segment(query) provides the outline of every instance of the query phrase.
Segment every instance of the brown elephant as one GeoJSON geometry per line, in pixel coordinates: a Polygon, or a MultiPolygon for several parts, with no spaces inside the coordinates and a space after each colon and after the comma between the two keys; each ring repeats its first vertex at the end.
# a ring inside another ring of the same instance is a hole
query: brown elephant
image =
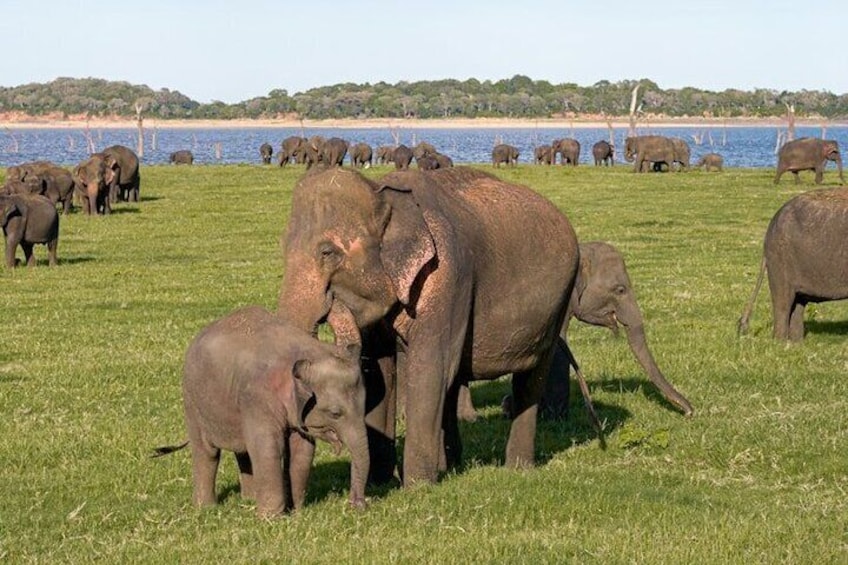
{"type": "Polygon", "coordinates": [[[534,158],[535,164],[540,165],[552,165],[552,150],[551,146],[543,145],[544,146],[539,146],[534,149],[534,158]]]}
{"type": "Polygon", "coordinates": [[[351,166],[358,168],[371,167],[373,159],[373,149],[369,144],[362,142],[353,145],[350,151],[351,166]]]}
{"type": "Polygon", "coordinates": [[[327,139],[322,148],[322,162],[328,166],[342,166],[343,163],[348,151],[349,145],[347,141],[337,137],[327,139]]]}
{"type": "Polygon", "coordinates": [[[845,184],[842,169],[842,162],[838,142],[834,140],[825,140],[816,138],[804,137],[786,143],[779,149],[777,170],[774,180],[774,184],[778,183],[782,174],[788,171],[794,174],[796,184],[800,183],[799,171],[806,170],[815,170],[815,183],[820,185],[823,181],[823,173],[827,160],[836,161],[840,183],[845,184]]]}
{"type": "Polygon", "coordinates": [[[270,164],[273,156],[273,146],[266,142],[261,144],[259,150],[261,160],[263,164],[270,164]]]}
{"type": "Polygon", "coordinates": [[[848,238],[848,186],[807,192],[794,197],[781,207],[770,222],[765,235],[763,256],[754,290],[738,322],[738,330],[741,335],[747,331],[754,305],[766,271],[768,275],[774,320],[773,335],[778,339],[800,341],[804,336],[804,312],[807,304],[848,298],[848,265],[845,258],[844,243],[848,238]]]}
{"type": "Polygon", "coordinates": [[[75,167],[72,173],[76,191],[82,200],[83,210],[86,215],[111,214],[110,188],[116,182],[115,178],[119,173],[119,167],[114,158],[103,153],[96,153],[75,167]]]}
{"type": "Polygon", "coordinates": [[[592,150],[595,166],[599,166],[603,165],[610,166],[614,166],[614,147],[608,142],[604,140],[600,140],[593,145],[592,150]]]}
{"type": "Polygon", "coordinates": [[[397,170],[408,170],[414,156],[412,149],[402,143],[392,151],[391,156],[397,170]]]}
{"type": "Polygon", "coordinates": [[[378,147],[376,151],[376,158],[380,164],[387,164],[393,162],[394,158],[394,148],[390,146],[384,145],[378,147]]]}
{"type": "Polygon", "coordinates": [[[165,455],[189,445],[192,451],[193,501],[198,506],[215,505],[215,481],[221,450],[234,451],[239,469],[242,495],[257,500],[257,513],[261,516],[276,516],[291,508],[298,509],[303,505],[315,447],[313,437],[327,441],[339,451],[344,444],[351,453],[350,505],[363,509],[366,504],[364,495],[369,466],[368,442],[365,426],[365,390],[359,366],[359,347],[353,346],[350,351],[318,340],[310,334],[285,323],[281,318],[259,307],[246,307],[214,322],[202,330],[189,346],[186,354],[182,389],[188,441],[181,445],[158,448],[155,455],[165,455]]]}
{"type": "Polygon", "coordinates": [[[74,188],[74,180],[70,171],[49,161],[33,161],[10,167],[7,171],[7,183],[20,181],[27,192],[38,193],[43,195],[49,199],[55,204],[60,204],[65,215],[69,214],[72,208],[74,188]]]}
{"type": "Polygon", "coordinates": [[[179,150],[170,154],[169,160],[172,164],[179,165],[192,165],[194,160],[193,153],[189,150],[179,150]]]}
{"type": "MultiPolygon", "coordinates": [[[[506,449],[506,464],[513,468],[533,465],[537,409],[577,271],[578,253],[576,235],[567,218],[551,202],[529,188],[511,184],[476,169],[455,167],[430,171],[395,172],[373,182],[355,171],[335,169],[303,177],[294,190],[284,253],[286,265],[278,309],[297,326],[311,332],[334,305],[347,313],[329,322],[338,338],[364,328],[363,351],[380,348],[383,359],[397,349],[397,373],[404,375],[409,391],[405,409],[407,422],[402,473],[404,485],[436,481],[439,471],[456,464],[462,456],[456,410],[460,384],[471,380],[492,379],[511,372],[517,407],[506,449]],[[375,332],[381,336],[369,344],[375,332]]],[[[366,374],[367,397],[371,410],[366,418],[377,436],[394,445],[393,382],[370,381],[366,374]]],[[[378,477],[392,476],[382,452],[371,449],[372,469],[379,468],[378,477]]]]}
{"type": "Polygon", "coordinates": [[[675,160],[675,149],[671,139],[663,136],[651,135],[643,136],[627,137],[625,141],[625,160],[629,162],[634,162],[633,172],[640,173],[646,170],[643,166],[646,162],[659,163],[665,162],[669,167],[675,160]]]}
{"type": "Polygon", "coordinates": [[[492,163],[493,167],[500,167],[501,164],[505,164],[512,167],[516,166],[519,156],[519,152],[517,148],[508,144],[497,144],[492,151],[492,163]]]}
{"type": "Polygon", "coordinates": [[[557,139],[553,141],[551,145],[552,153],[552,163],[556,164],[557,158],[557,154],[561,155],[560,165],[569,164],[576,167],[579,164],[580,144],[576,139],[567,138],[565,139],[557,139]]]}
{"type": "Polygon", "coordinates": [[[140,186],[139,159],[135,152],[125,146],[115,145],[106,148],[101,153],[114,160],[116,173],[110,186],[109,197],[111,202],[114,203],[119,200],[129,202],[139,202],[140,186]]]}
{"type": "Polygon", "coordinates": [[[706,172],[714,171],[719,172],[723,172],[723,158],[720,154],[714,153],[707,153],[700,158],[698,162],[694,166],[695,169],[699,169],[703,167],[706,172]]]}
{"type": "Polygon", "coordinates": [[[23,249],[27,266],[32,267],[36,264],[33,248],[35,244],[46,244],[48,253],[48,264],[54,267],[57,263],[57,251],[59,232],[59,217],[54,204],[47,198],[39,194],[0,194],[0,222],[5,238],[5,262],[7,267],[12,268],[16,266],[15,255],[18,245],[23,249]]]}
{"type": "MultiPolygon", "coordinates": [[[[680,138],[670,138],[673,147],[674,155],[674,162],[678,163],[678,171],[688,171],[690,167],[691,151],[690,147],[684,139],[680,138]]],[[[669,167],[671,167],[672,163],[669,163],[669,167]]]]}
{"type": "Polygon", "coordinates": [[[417,160],[421,158],[426,156],[431,155],[438,153],[438,152],[434,146],[428,142],[422,141],[417,144],[412,148],[413,152],[413,157],[417,160]]]}
{"type": "Polygon", "coordinates": [[[301,164],[305,162],[307,138],[299,136],[289,136],[282,141],[281,146],[281,150],[278,157],[279,166],[283,167],[293,161],[301,164]]]}

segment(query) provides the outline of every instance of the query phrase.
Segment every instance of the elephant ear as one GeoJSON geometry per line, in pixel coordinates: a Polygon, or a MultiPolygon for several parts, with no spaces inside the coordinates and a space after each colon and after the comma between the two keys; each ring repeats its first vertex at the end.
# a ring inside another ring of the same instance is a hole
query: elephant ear
{"type": "MultiPolygon", "coordinates": [[[[414,186],[426,181],[419,172],[411,173],[393,173],[384,178],[379,189],[381,198],[378,207],[379,221],[385,226],[381,243],[381,260],[384,268],[394,284],[397,297],[405,306],[410,304],[413,285],[420,272],[436,255],[436,250],[432,235],[421,210],[412,194],[414,186]]],[[[432,187],[421,187],[425,190],[432,187]]]]}
{"type": "Polygon", "coordinates": [[[13,201],[9,201],[3,208],[2,218],[0,218],[0,225],[5,228],[13,215],[20,213],[17,203],[13,201]]]}
{"type": "Polygon", "coordinates": [[[292,378],[291,387],[284,399],[284,403],[288,414],[290,424],[299,430],[304,431],[303,417],[314,396],[314,392],[308,382],[308,376],[311,365],[310,360],[302,359],[295,362],[291,371],[292,378]]]}

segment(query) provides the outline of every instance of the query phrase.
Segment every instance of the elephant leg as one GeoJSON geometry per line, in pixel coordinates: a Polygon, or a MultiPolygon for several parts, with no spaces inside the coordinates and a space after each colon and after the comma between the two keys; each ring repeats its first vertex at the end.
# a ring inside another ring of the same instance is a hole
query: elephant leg
{"type": "Polygon", "coordinates": [[[410,486],[416,483],[433,483],[437,481],[440,461],[443,448],[443,423],[442,416],[445,402],[446,388],[443,375],[446,371],[440,366],[433,367],[434,363],[415,362],[416,356],[407,351],[407,364],[417,369],[413,371],[399,365],[399,370],[407,379],[406,416],[407,432],[404,446],[403,473],[404,486],[410,486]],[[430,370],[420,370],[425,366],[430,370]]]}
{"type": "Polygon", "coordinates": [[[548,376],[545,391],[540,402],[540,414],[545,418],[566,420],[569,412],[570,388],[570,366],[569,357],[566,351],[567,346],[562,338],[558,338],[553,354],[551,366],[548,376]]]}
{"type": "Polygon", "coordinates": [[[366,422],[370,457],[369,482],[373,484],[385,484],[393,481],[397,462],[396,444],[397,366],[397,346],[391,328],[381,322],[363,334],[362,339],[363,346],[362,351],[363,364],[362,368],[366,390],[366,422]]]}
{"type": "Polygon", "coordinates": [[[806,303],[797,300],[793,303],[789,317],[789,323],[788,336],[789,340],[796,342],[803,340],[804,334],[804,315],[806,303]]]}
{"type": "Polygon", "coordinates": [[[15,268],[15,253],[20,239],[13,234],[9,234],[6,239],[5,252],[6,266],[9,268],[15,268]]]}
{"type": "Polygon", "coordinates": [[[285,511],[287,497],[284,491],[283,469],[281,465],[283,452],[282,440],[271,429],[262,429],[266,426],[245,421],[245,429],[251,430],[246,439],[247,450],[253,466],[257,514],[261,517],[270,517],[280,515],[285,511]]]}
{"type": "Polygon", "coordinates": [[[801,183],[800,176],[798,171],[791,171],[794,177],[795,183],[796,185],[801,183]]]}
{"type": "Polygon", "coordinates": [[[815,170],[815,183],[820,185],[823,181],[823,168],[818,166],[815,170]]]}
{"type": "Polygon", "coordinates": [[[478,414],[473,404],[472,396],[471,396],[469,384],[467,382],[460,384],[457,406],[457,415],[460,420],[468,422],[474,422],[478,418],[478,414]]]}
{"type": "Polygon", "coordinates": [[[770,277],[769,284],[772,289],[772,304],[774,324],[773,331],[773,337],[784,340],[789,339],[789,320],[795,299],[794,292],[786,291],[781,291],[779,286],[773,283],[770,277]]]}
{"type": "Polygon", "coordinates": [[[36,264],[36,260],[33,251],[34,244],[29,242],[22,241],[20,244],[25,256],[25,262],[28,267],[34,267],[36,264]]]}
{"type": "Polygon", "coordinates": [[[314,441],[296,432],[291,432],[288,437],[288,447],[287,468],[284,472],[284,479],[288,485],[286,491],[290,498],[286,503],[287,508],[299,509],[303,507],[305,500],[308,482],[314,457],[315,445],[314,441]]]}
{"type": "Polygon", "coordinates": [[[458,427],[457,406],[460,389],[468,390],[467,384],[467,380],[458,378],[448,390],[445,399],[442,421],[443,444],[444,448],[440,458],[440,471],[446,471],[456,467],[461,463],[462,455],[462,446],[458,427]]]}
{"type": "Polygon", "coordinates": [[[55,266],[58,264],[57,253],[58,242],[58,238],[50,240],[47,244],[48,258],[48,266],[55,266]]]}
{"type": "Polygon", "coordinates": [[[550,351],[542,363],[530,371],[515,373],[512,378],[513,399],[512,422],[506,450],[506,465],[513,468],[528,468],[533,466],[535,462],[535,438],[537,421],[538,407],[546,382],[547,374],[550,368],[551,355],[550,351]]]}
{"type": "Polygon", "coordinates": [[[190,441],[192,453],[193,491],[193,503],[198,506],[211,506],[217,503],[215,492],[215,480],[220,460],[220,450],[200,442],[190,441]]]}
{"type": "Polygon", "coordinates": [[[248,499],[254,499],[256,495],[255,492],[254,478],[252,464],[248,453],[235,453],[236,460],[239,470],[240,493],[243,498],[248,499]]]}

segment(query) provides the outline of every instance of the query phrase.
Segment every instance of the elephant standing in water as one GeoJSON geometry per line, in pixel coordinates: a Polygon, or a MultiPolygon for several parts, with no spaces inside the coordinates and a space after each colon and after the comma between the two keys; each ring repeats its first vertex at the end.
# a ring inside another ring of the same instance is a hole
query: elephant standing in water
{"type": "MultiPolygon", "coordinates": [[[[333,307],[345,314],[329,320],[336,337],[363,332],[363,357],[374,360],[378,355],[367,351],[378,348],[383,359],[397,355],[397,371],[415,393],[407,396],[403,472],[404,485],[437,481],[438,472],[456,464],[462,455],[456,410],[460,383],[511,374],[516,405],[505,457],[509,467],[533,466],[537,410],[577,272],[578,254],[576,235],[568,219],[552,203],[530,188],[511,184],[471,167],[455,167],[430,171],[398,171],[373,182],[355,171],[335,169],[303,177],[293,191],[291,212],[284,246],[285,270],[279,301],[279,312],[297,326],[312,332],[333,307]]],[[[366,374],[367,400],[370,410],[366,419],[372,428],[370,448],[373,480],[388,480],[392,477],[394,460],[394,376],[384,371],[380,376],[366,374]]]]}
{"type": "Polygon", "coordinates": [[[263,164],[270,164],[273,154],[273,149],[272,145],[266,142],[261,145],[259,149],[261,159],[263,164]]]}
{"type": "Polygon", "coordinates": [[[603,165],[612,166],[614,165],[614,149],[613,145],[606,141],[602,140],[595,143],[592,148],[595,166],[599,166],[603,165]]]}
{"type": "Polygon", "coordinates": [[[767,270],[774,318],[773,335],[777,339],[800,341],[804,336],[804,311],[807,304],[848,298],[848,262],[846,262],[845,243],[848,239],[848,186],[807,192],[794,197],[782,206],[769,223],[764,240],[764,249],[758,277],[752,294],[738,323],[739,334],[747,331],[754,304],[767,270]]]}
{"type": "Polygon", "coordinates": [[[794,174],[796,184],[800,183],[799,171],[806,170],[815,170],[815,183],[820,185],[823,181],[823,171],[828,160],[836,162],[840,183],[845,184],[842,168],[842,162],[838,142],[834,140],[826,140],[815,138],[805,137],[788,142],[782,146],[779,152],[777,169],[773,184],[778,183],[782,174],[788,171],[794,174]]]}

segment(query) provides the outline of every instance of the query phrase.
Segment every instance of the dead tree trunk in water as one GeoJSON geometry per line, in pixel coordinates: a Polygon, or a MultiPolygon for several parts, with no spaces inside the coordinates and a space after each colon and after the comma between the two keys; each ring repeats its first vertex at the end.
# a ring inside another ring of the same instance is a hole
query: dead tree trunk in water
{"type": "Polygon", "coordinates": [[[788,124],[787,128],[786,137],[786,141],[791,141],[795,139],[795,108],[794,103],[791,104],[784,102],[784,104],[786,107],[786,116],[788,124]]]}
{"type": "Polygon", "coordinates": [[[142,112],[144,107],[140,102],[136,102],[135,107],[137,122],[137,128],[138,132],[137,139],[137,157],[142,158],[144,154],[144,145],[143,122],[142,112]]]}
{"type": "Polygon", "coordinates": [[[632,137],[636,135],[636,116],[638,97],[638,91],[640,86],[638,83],[634,88],[631,94],[630,110],[629,115],[629,125],[628,136],[632,137]]]}

